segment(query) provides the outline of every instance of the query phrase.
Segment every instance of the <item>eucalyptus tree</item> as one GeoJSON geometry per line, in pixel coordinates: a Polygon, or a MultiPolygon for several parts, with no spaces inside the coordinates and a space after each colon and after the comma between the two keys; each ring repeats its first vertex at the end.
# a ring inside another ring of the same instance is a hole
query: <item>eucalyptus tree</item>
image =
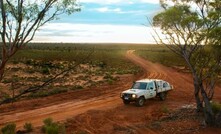
{"type": "Polygon", "coordinates": [[[34,37],[36,32],[44,25],[49,22],[53,20],[58,19],[59,15],[66,14],[71,14],[80,11],[80,5],[74,0],[1,0],[0,3],[0,33],[1,37],[0,54],[1,54],[0,59],[0,82],[2,79],[4,74],[5,66],[9,59],[19,50],[25,46],[31,41],[32,41],[34,37]]]}
{"type": "Polygon", "coordinates": [[[157,42],[157,43],[166,45],[170,50],[184,58],[184,59],[192,74],[194,83],[194,92],[195,98],[197,105],[197,110],[204,110],[205,120],[209,125],[215,125],[215,116],[212,110],[210,102],[213,98],[215,85],[219,74],[220,74],[221,62],[221,57],[220,53],[221,49],[220,44],[221,40],[220,36],[221,30],[221,0],[160,0],[161,6],[164,10],[153,17],[153,27],[160,27],[161,34],[155,28],[155,36],[153,36],[157,42]]]}

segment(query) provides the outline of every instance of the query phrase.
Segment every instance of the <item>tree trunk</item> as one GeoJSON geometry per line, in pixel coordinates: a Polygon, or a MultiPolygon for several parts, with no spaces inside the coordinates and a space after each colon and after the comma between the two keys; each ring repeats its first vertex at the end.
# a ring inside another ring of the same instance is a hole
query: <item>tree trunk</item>
{"type": "Polygon", "coordinates": [[[205,105],[204,110],[205,122],[206,120],[207,125],[212,126],[216,125],[215,124],[215,116],[212,110],[212,108],[208,97],[205,91],[202,82],[200,85],[201,94],[203,98],[204,104],[205,105]]]}
{"type": "Polygon", "coordinates": [[[197,112],[199,112],[203,111],[203,106],[199,96],[199,90],[200,90],[198,85],[194,84],[194,94],[197,106],[197,112]]]}
{"type": "Polygon", "coordinates": [[[5,65],[0,65],[0,83],[3,78],[5,65]]]}
{"type": "Polygon", "coordinates": [[[194,85],[194,93],[195,99],[197,106],[197,112],[199,112],[203,110],[203,106],[199,96],[200,86],[199,87],[199,82],[196,71],[194,67],[191,63],[189,58],[188,58],[189,56],[185,53],[182,54],[182,55],[186,62],[188,67],[189,67],[190,71],[191,69],[194,85]]]}
{"type": "Polygon", "coordinates": [[[200,86],[199,88],[198,79],[197,80],[196,76],[193,77],[194,85],[194,94],[197,106],[197,112],[199,112],[203,111],[203,108],[202,103],[199,96],[200,86]]]}
{"type": "Polygon", "coordinates": [[[2,80],[4,75],[5,69],[5,67],[7,60],[6,60],[2,58],[2,62],[0,64],[0,83],[2,80]]]}

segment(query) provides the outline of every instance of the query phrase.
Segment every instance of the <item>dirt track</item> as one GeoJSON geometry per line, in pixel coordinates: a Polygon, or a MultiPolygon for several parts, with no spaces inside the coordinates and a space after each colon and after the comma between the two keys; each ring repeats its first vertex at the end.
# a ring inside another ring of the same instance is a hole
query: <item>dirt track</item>
{"type": "MultiPolygon", "coordinates": [[[[5,124],[8,122],[15,122],[18,129],[22,129],[24,124],[27,122],[31,122],[35,127],[43,125],[42,120],[51,116],[56,121],[64,121],[67,119],[73,118],[75,124],[69,126],[83,130],[86,130],[90,133],[125,133],[129,131],[136,133],[160,133],[147,128],[142,124],[146,124],[152,120],[160,117],[163,115],[158,111],[165,105],[172,109],[176,109],[182,106],[192,104],[194,103],[192,80],[190,75],[185,73],[181,73],[171,68],[147,61],[135,55],[132,50],[128,50],[126,56],[127,58],[144,69],[144,74],[138,77],[141,78],[158,78],[166,80],[174,85],[174,90],[169,93],[166,101],[160,102],[158,98],[147,101],[144,107],[138,108],[133,105],[125,106],[119,97],[120,92],[130,87],[132,81],[133,81],[139,78],[131,76],[121,78],[119,82],[115,85],[109,86],[104,86],[96,88],[57,95],[41,99],[27,101],[23,101],[13,104],[5,105],[0,108],[0,126],[5,124]]],[[[220,99],[220,94],[214,97],[220,99]]],[[[70,127],[70,131],[72,131],[70,127]]]]}

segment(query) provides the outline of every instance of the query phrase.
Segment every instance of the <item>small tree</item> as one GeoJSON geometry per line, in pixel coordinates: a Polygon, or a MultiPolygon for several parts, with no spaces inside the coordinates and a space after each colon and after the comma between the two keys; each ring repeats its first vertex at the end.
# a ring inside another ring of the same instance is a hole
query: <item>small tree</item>
{"type": "Polygon", "coordinates": [[[2,134],[15,134],[16,132],[16,124],[14,123],[10,123],[8,124],[7,124],[2,128],[1,129],[2,134]]]}
{"type": "Polygon", "coordinates": [[[64,14],[71,14],[75,12],[80,11],[79,5],[77,4],[76,0],[1,0],[0,3],[0,27],[1,25],[0,32],[2,44],[0,46],[1,49],[0,54],[0,81],[2,80],[4,73],[5,66],[9,59],[19,50],[33,40],[34,37],[37,30],[47,23],[58,18],[59,15],[64,14]]]}
{"type": "Polygon", "coordinates": [[[213,97],[214,93],[214,89],[216,81],[220,72],[221,64],[221,60],[220,53],[221,49],[220,44],[221,20],[221,2],[220,0],[160,0],[161,6],[163,7],[164,11],[154,16],[153,21],[153,26],[160,27],[162,34],[161,36],[155,29],[155,36],[154,37],[157,43],[166,45],[170,50],[184,58],[192,74],[194,83],[194,93],[198,111],[203,108],[203,104],[205,104],[204,112],[206,122],[210,125],[215,125],[215,117],[213,112],[211,108],[210,101],[213,97]],[[169,1],[170,4],[166,3],[169,1]]]}

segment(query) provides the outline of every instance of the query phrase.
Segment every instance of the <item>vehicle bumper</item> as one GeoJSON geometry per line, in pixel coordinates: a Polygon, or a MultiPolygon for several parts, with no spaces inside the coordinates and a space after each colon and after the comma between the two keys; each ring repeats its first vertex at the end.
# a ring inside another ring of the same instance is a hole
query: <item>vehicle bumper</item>
{"type": "Polygon", "coordinates": [[[139,98],[136,97],[132,97],[132,94],[124,94],[122,95],[121,93],[121,99],[125,101],[130,101],[130,102],[135,101],[139,98]]]}

